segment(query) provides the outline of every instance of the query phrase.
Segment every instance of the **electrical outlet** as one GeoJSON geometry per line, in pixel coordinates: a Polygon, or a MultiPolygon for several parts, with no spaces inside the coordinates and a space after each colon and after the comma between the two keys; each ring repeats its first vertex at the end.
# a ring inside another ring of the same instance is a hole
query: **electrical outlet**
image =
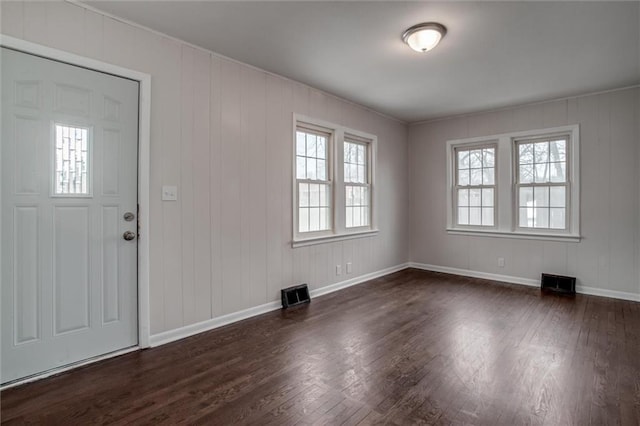
{"type": "Polygon", "coordinates": [[[503,257],[499,257],[498,260],[498,267],[499,267],[503,268],[505,265],[505,259],[503,257]]]}
{"type": "Polygon", "coordinates": [[[346,265],[346,273],[349,274],[352,272],[352,264],[351,262],[347,262],[346,265]]]}
{"type": "Polygon", "coordinates": [[[336,274],[337,276],[341,275],[341,265],[336,265],[336,274]]]}

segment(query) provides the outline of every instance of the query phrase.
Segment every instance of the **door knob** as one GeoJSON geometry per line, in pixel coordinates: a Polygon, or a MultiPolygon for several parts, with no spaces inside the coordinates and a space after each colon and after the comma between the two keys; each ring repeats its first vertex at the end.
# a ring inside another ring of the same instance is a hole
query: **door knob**
{"type": "Polygon", "coordinates": [[[136,236],[134,232],[130,231],[126,231],[125,233],[124,231],[123,237],[126,241],[130,241],[135,239],[136,236]]]}

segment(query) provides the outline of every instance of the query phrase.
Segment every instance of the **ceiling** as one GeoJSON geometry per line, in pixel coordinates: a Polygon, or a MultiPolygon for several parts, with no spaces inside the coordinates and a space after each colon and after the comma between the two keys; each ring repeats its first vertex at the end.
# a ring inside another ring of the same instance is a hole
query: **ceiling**
{"type": "Polygon", "coordinates": [[[622,87],[640,83],[640,2],[405,2],[391,1],[313,2],[307,1],[291,2],[147,1],[90,1],[93,7],[232,58],[313,86],[405,121],[410,122],[622,87]],[[424,55],[410,50],[400,39],[402,32],[411,25],[425,21],[436,21],[446,25],[448,32],[438,47],[424,55]]]}

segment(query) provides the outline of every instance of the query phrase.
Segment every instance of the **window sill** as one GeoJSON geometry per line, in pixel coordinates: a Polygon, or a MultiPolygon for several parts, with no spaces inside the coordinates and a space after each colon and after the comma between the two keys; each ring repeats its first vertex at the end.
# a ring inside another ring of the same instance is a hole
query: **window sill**
{"type": "Polygon", "coordinates": [[[307,246],[320,244],[339,241],[375,236],[379,233],[379,229],[373,229],[371,230],[361,231],[341,234],[317,237],[303,239],[293,240],[292,243],[292,248],[302,247],[307,246]]]}
{"type": "Polygon", "coordinates": [[[582,237],[579,235],[553,234],[533,233],[513,232],[494,230],[470,230],[454,228],[447,228],[447,233],[451,235],[484,236],[483,237],[509,238],[514,239],[543,240],[550,241],[569,242],[573,242],[577,243],[580,242],[582,237]]]}

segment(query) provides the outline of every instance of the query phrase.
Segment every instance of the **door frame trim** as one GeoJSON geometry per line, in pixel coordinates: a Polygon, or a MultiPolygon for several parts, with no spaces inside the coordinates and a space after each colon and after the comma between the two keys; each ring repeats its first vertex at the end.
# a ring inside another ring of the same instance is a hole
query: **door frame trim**
{"type": "Polygon", "coordinates": [[[151,98],[151,75],[141,72],[64,51],[2,34],[0,34],[0,46],[9,48],[30,54],[96,71],[126,78],[139,82],[138,139],[138,223],[139,231],[137,264],[138,322],[138,343],[137,348],[150,348],[150,284],[149,279],[150,273],[149,242],[150,236],[149,217],[150,199],[150,120],[151,98]]]}

